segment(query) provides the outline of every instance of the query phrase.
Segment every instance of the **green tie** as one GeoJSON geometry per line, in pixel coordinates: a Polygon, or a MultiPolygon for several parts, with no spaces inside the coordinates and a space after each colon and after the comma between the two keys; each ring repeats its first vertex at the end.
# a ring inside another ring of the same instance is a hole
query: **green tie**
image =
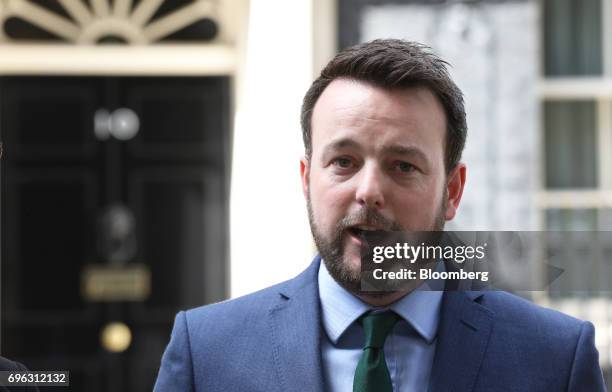
{"type": "Polygon", "coordinates": [[[384,350],[384,343],[387,336],[400,317],[393,312],[387,311],[379,313],[370,313],[362,317],[361,321],[362,323],[365,335],[365,346],[361,357],[356,369],[353,385],[353,392],[393,392],[392,384],[388,369],[385,361],[384,350]]]}

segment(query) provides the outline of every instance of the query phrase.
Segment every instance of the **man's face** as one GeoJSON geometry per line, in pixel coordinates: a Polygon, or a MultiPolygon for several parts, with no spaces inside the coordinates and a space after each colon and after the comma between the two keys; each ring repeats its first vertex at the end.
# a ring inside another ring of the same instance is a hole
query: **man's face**
{"type": "Polygon", "coordinates": [[[361,239],[359,230],[442,230],[445,221],[453,218],[459,202],[465,176],[465,166],[459,165],[447,178],[445,167],[446,116],[443,107],[430,90],[419,87],[391,91],[353,80],[339,79],[332,82],[324,91],[315,105],[312,116],[312,156],[301,160],[301,170],[303,189],[307,200],[311,227],[317,246],[333,277],[346,288],[354,292],[359,292],[361,239]]]}

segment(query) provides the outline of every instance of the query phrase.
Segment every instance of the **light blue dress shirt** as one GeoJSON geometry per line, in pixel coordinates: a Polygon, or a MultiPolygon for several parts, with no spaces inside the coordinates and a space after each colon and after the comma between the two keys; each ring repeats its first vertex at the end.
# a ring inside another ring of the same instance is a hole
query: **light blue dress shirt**
{"type": "MultiPolygon", "coordinates": [[[[436,336],[439,320],[440,308],[443,292],[419,288],[388,307],[402,317],[385,340],[384,352],[394,391],[426,391],[428,387],[436,345],[436,336]]],[[[323,327],[326,333],[322,335],[321,345],[323,370],[328,392],[351,392],[356,367],[361,356],[364,343],[364,331],[356,319],[373,308],[341,287],[330,275],[322,260],[319,270],[318,278],[323,327]]]]}

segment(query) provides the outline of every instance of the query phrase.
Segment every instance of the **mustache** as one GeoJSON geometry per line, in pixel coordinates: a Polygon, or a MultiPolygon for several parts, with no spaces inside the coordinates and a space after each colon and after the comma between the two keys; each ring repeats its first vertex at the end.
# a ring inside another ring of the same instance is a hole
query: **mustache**
{"type": "Polygon", "coordinates": [[[387,218],[375,209],[370,207],[365,207],[356,212],[346,216],[339,221],[336,227],[336,234],[340,236],[343,231],[352,226],[359,224],[374,226],[386,231],[398,231],[403,230],[403,227],[396,222],[387,218]]]}

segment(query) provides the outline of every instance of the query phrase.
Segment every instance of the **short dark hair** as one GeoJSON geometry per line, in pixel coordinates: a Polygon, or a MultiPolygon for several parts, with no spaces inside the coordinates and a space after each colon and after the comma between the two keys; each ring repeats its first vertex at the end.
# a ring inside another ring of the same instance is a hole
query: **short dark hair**
{"type": "Polygon", "coordinates": [[[327,86],[335,79],[344,78],[370,83],[375,86],[390,89],[417,87],[426,87],[438,98],[445,110],[447,123],[445,171],[450,172],[459,162],[465,143],[467,132],[467,127],[463,96],[461,91],[450,77],[447,68],[448,63],[432,53],[431,48],[419,43],[396,39],[378,39],[350,47],[340,52],[330,61],[310,87],[304,98],[301,111],[301,124],[306,155],[309,159],[312,154],[312,112],[317,101],[327,86]]]}

